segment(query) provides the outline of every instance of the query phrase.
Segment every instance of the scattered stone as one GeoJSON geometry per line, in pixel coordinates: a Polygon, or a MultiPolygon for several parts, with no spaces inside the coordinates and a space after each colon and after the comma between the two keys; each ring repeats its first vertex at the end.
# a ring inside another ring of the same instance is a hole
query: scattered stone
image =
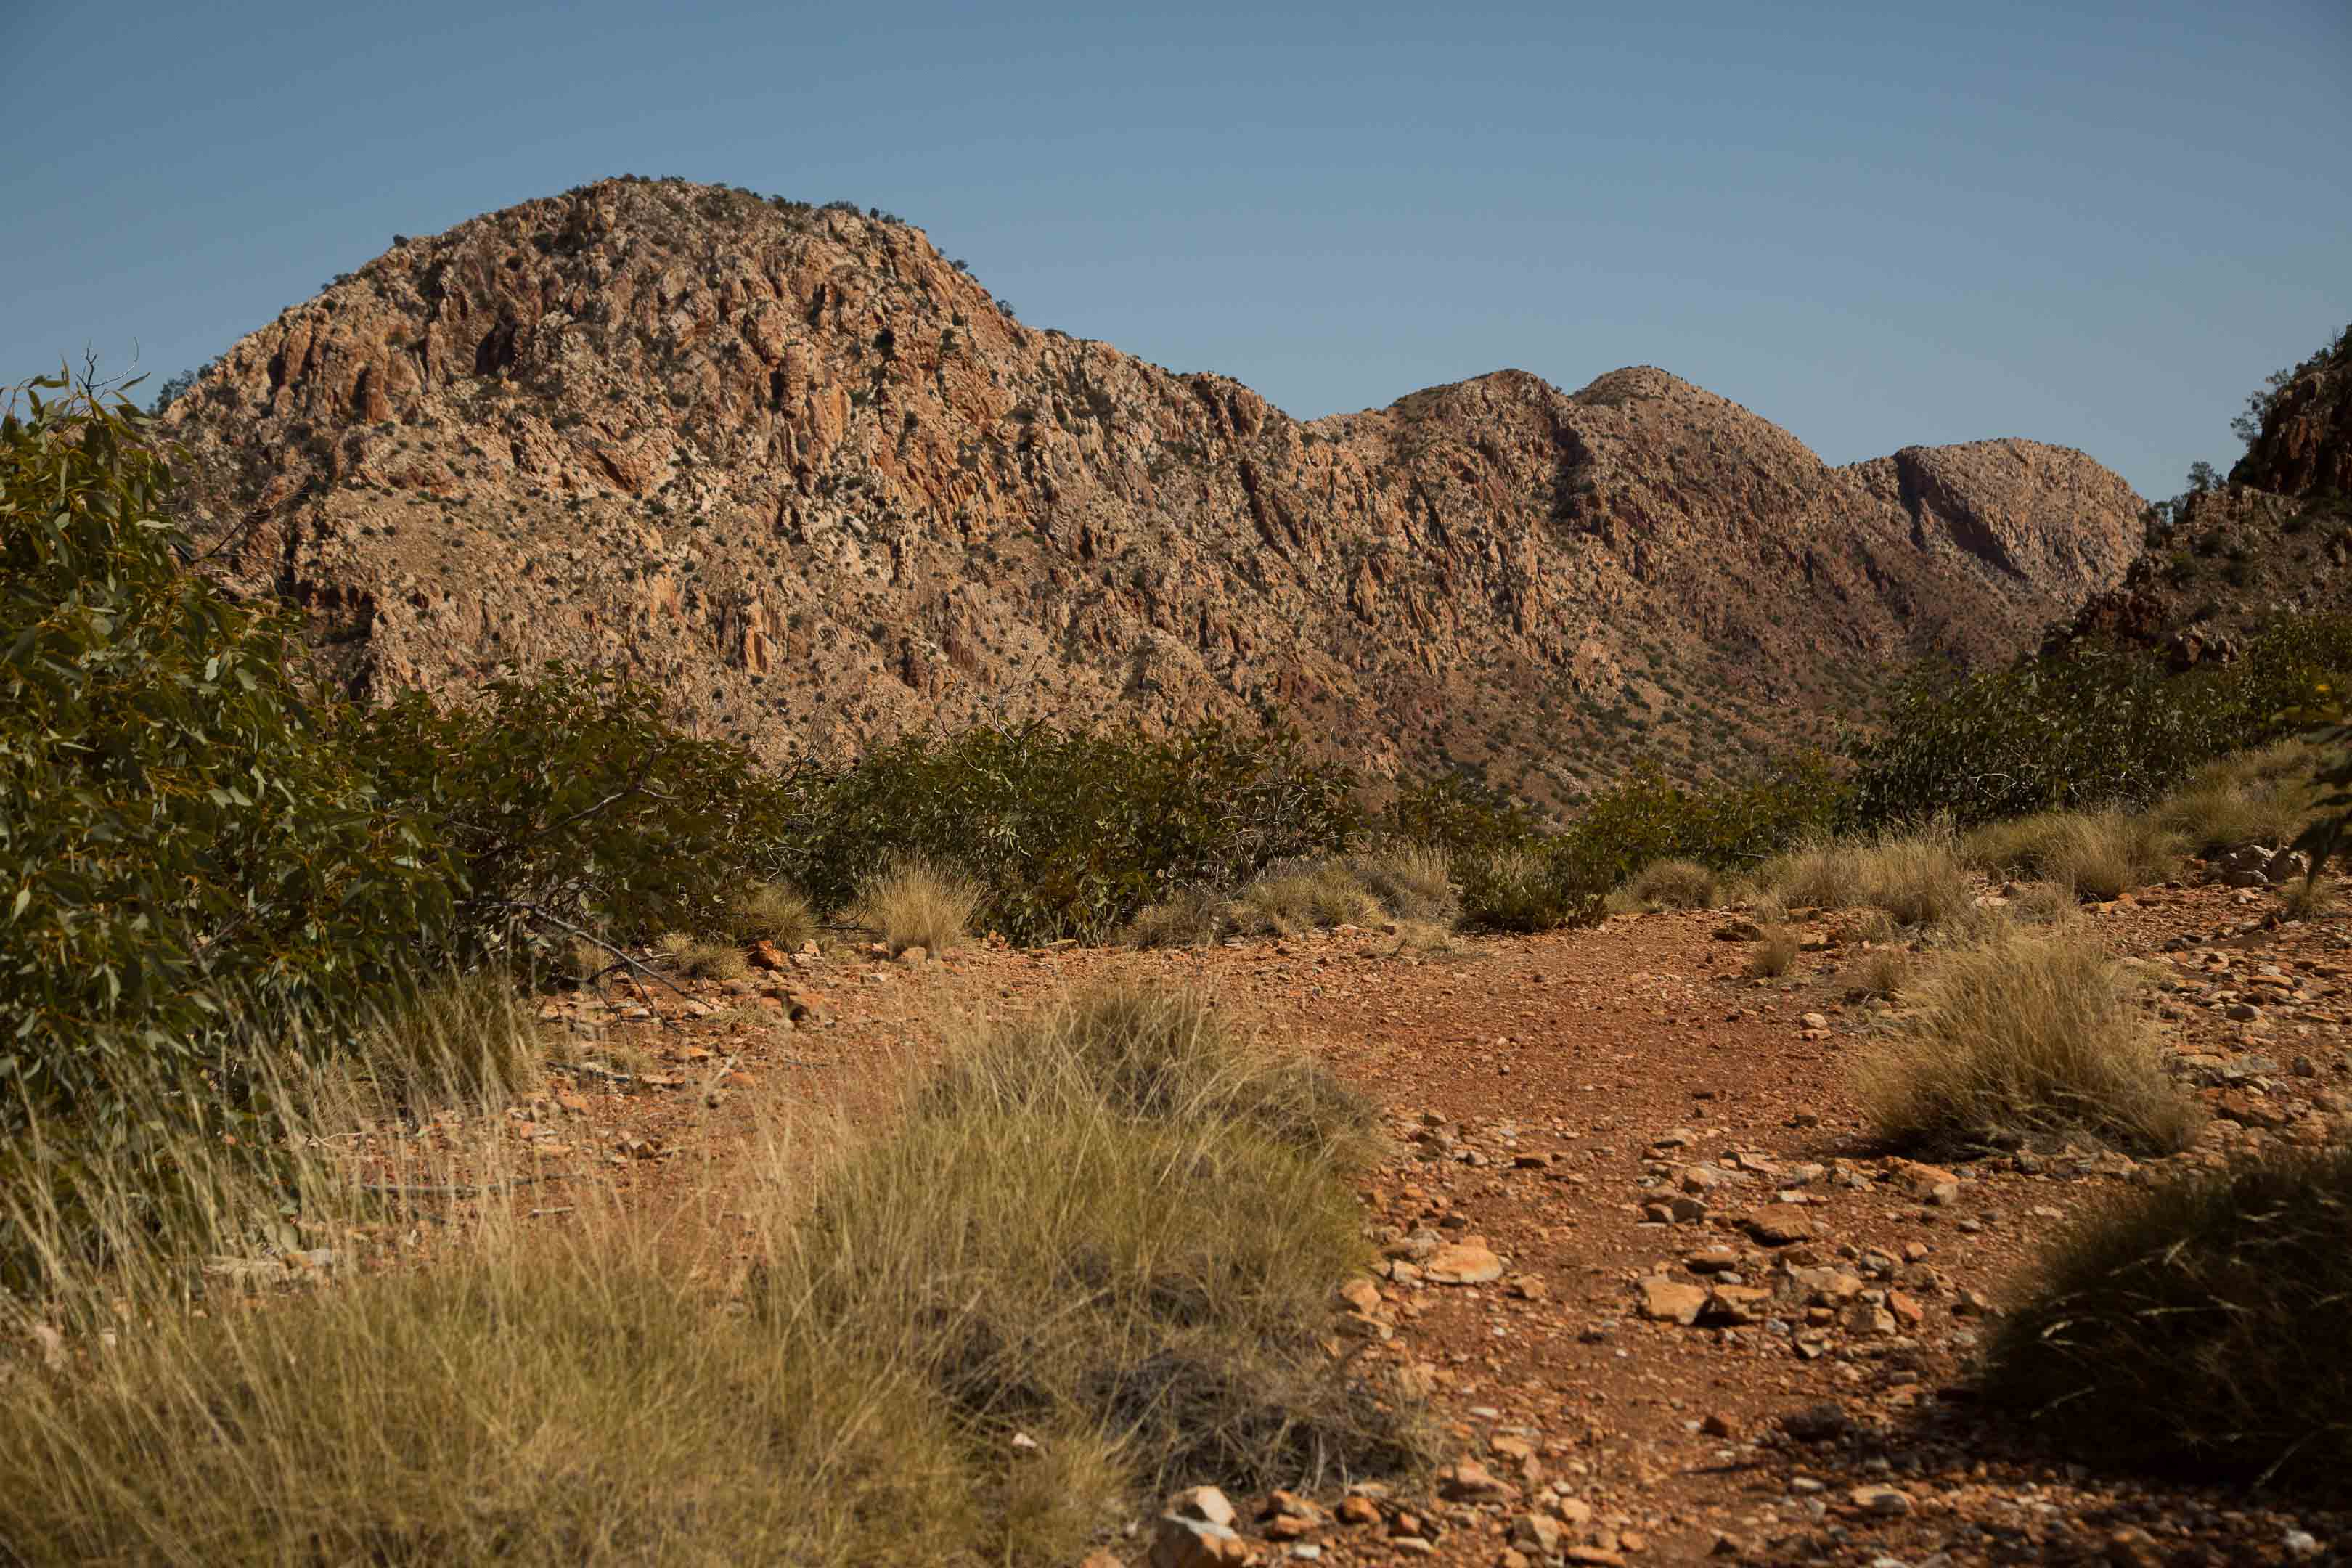
{"type": "Polygon", "coordinates": [[[1912,1513],[1915,1504],[1909,1494],[1899,1488],[1885,1485],[1865,1485],[1853,1488],[1848,1494],[1851,1502],[1867,1513],[1884,1517],[1903,1517],[1912,1513]]]}
{"type": "Polygon", "coordinates": [[[1476,1501],[1498,1499],[1508,1495],[1513,1489],[1475,1460],[1465,1458],[1451,1466],[1439,1468],[1436,1478],[1440,1495],[1451,1501],[1476,1501]]]}
{"type": "Polygon", "coordinates": [[[1675,1281],[1659,1275],[1642,1279],[1636,1286],[1641,1297],[1637,1310],[1645,1320],[1673,1322],[1686,1326],[1696,1323],[1709,1301],[1707,1288],[1675,1281]]]}
{"type": "Polygon", "coordinates": [[[1852,1417],[1843,1407],[1833,1403],[1823,1402],[1781,1416],[1780,1425],[1788,1435],[1798,1441],[1810,1443],[1827,1441],[1843,1436],[1853,1426],[1852,1417]]]}
{"type": "Polygon", "coordinates": [[[1483,1237],[1467,1237],[1460,1241],[1440,1247],[1423,1262],[1424,1276],[1434,1283],[1458,1285],[1483,1284],[1501,1278],[1504,1268],[1503,1261],[1486,1245],[1483,1237]]]}
{"type": "Polygon", "coordinates": [[[1819,1228],[1811,1221],[1799,1215],[1763,1214],[1750,1217],[1746,1223],[1747,1231],[1759,1242],[1768,1247],[1782,1247],[1814,1239],[1819,1236],[1819,1228]]]}

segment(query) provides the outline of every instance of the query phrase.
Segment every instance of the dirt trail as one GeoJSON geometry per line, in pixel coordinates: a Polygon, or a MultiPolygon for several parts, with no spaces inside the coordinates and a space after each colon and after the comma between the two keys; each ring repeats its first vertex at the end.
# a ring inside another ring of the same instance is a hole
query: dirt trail
{"type": "MultiPolygon", "coordinates": [[[[849,949],[709,1002],[670,1029],[567,1003],[549,1006],[550,1026],[589,1036],[591,1055],[625,1039],[677,1086],[597,1082],[515,1118],[519,1133],[651,1202],[699,1180],[702,1159],[727,1159],[769,1096],[866,1110],[938,1048],[943,1018],[1013,1016],[1109,973],[1202,984],[1266,1031],[1320,1055],[1393,1111],[1400,1155],[1364,1184],[1383,1276],[1336,1329],[1427,1391],[1468,1470],[1442,1476],[1444,1497],[1379,1499],[1380,1521],[1264,1544],[1269,1561],[1655,1563],[1695,1562],[2252,1563],[2352,1561],[2352,1520],[2252,1505],[2245,1495],[2100,1479],[2048,1461],[1973,1415],[1966,1362],[2029,1258],[2071,1215],[2158,1169],[2098,1150],[2043,1143],[1938,1171],[1870,1148],[1848,1082],[1885,1007],[1853,994],[1852,921],[1817,920],[1794,970],[1777,981],[1745,978],[1746,943],[1717,939],[1726,917],[1700,912],[1617,919],[1598,931],[1463,942],[1455,953],[1420,960],[1361,931],[1179,954],[977,947],[914,966],[849,949]],[[738,1073],[715,1110],[697,1099],[707,1074],[732,1056],[738,1073]],[[1475,1275],[1483,1245],[1500,1274],[1475,1283],[1441,1283],[1447,1262],[1475,1275]],[[780,981],[813,1013],[778,1031],[780,981]]],[[[2342,1137],[2352,1120],[2352,931],[2340,919],[2263,930],[2267,896],[2189,888],[2153,891],[2092,912],[2092,927],[2152,976],[2146,1003],[2187,1079],[2220,1112],[2205,1142],[2178,1162],[2213,1162],[2236,1146],[2342,1137]]]]}

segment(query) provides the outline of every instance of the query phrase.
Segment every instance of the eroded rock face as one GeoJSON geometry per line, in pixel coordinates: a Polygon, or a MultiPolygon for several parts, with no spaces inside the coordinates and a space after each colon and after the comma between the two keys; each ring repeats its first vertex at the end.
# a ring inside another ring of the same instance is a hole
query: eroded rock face
{"type": "Polygon", "coordinates": [[[2272,493],[2304,498],[2352,497],[2352,328],[2347,328],[2326,348],[2298,367],[2295,374],[2278,393],[2264,418],[2261,433],[2231,472],[2231,482],[2272,493]]]}
{"type": "Polygon", "coordinates": [[[1559,800],[1649,746],[1720,761],[1744,742],[1792,740],[1885,663],[1934,651],[1995,660],[2117,578],[2138,540],[2137,498],[2081,455],[2016,440],[1906,453],[1843,471],[1741,407],[1650,367],[1615,372],[1570,395],[1514,370],[1414,394],[1386,408],[1300,423],[1225,377],[1173,374],[1111,348],[1019,324],[912,227],[853,213],[782,207],[723,187],[615,180],[488,216],[394,249],[237,344],[168,418],[192,454],[191,522],[231,542],[226,571],[311,609],[321,658],[362,695],[414,685],[460,691],[505,663],[560,658],[627,667],[665,685],[682,720],[776,755],[854,749],[911,726],[1035,718],[1168,725],[1277,712],[1370,771],[1490,763],[1496,781],[1559,800]]]}

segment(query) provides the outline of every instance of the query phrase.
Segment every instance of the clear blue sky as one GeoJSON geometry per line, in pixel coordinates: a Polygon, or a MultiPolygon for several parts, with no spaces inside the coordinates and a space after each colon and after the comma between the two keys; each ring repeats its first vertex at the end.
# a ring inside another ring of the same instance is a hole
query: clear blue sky
{"type": "Polygon", "coordinates": [[[2019,434],[2086,448],[2150,495],[2170,495],[2191,460],[2235,456],[2227,424],[2248,388],[2352,321],[2352,5],[2346,0],[1618,0],[1609,5],[931,5],[257,3],[0,4],[0,96],[15,111],[0,186],[0,382],[82,353],[163,375],[199,361],[407,234],[611,174],[671,174],[887,208],[920,225],[1033,323],[1102,339],[1173,368],[1227,372],[1300,416],[1383,404],[1416,387],[1515,365],[1571,388],[1622,363],[1654,363],[1744,403],[1841,462],[1920,443],[2019,434]]]}

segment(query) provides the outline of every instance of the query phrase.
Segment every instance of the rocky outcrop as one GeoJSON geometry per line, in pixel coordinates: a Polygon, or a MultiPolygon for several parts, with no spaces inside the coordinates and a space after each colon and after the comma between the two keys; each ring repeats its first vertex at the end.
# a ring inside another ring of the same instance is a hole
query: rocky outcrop
{"type": "Polygon", "coordinates": [[[682,720],[774,754],[849,751],[909,727],[1036,718],[1161,726],[1278,714],[1371,771],[1466,763],[1538,798],[1563,798],[1649,749],[1709,763],[1801,735],[1887,664],[1930,652],[1997,660],[2115,578],[2137,542],[2137,499],[2085,458],[2022,441],[1922,450],[1841,471],[1748,410],[1650,367],[1614,372],[1571,394],[1514,370],[1412,395],[1386,408],[1301,423],[1223,376],[1171,374],[1099,343],[1025,327],[905,224],[678,182],[610,181],[485,216],[393,250],[236,345],[168,417],[188,451],[190,522],[225,542],[224,571],[310,608],[320,659],[356,692],[464,689],[505,664],[559,658],[626,667],[664,685],[682,720]]]}
{"type": "Polygon", "coordinates": [[[2348,327],[2327,346],[2297,367],[2269,400],[2260,432],[2229,476],[2231,483],[2272,493],[2309,499],[2352,498],[2352,327],[2348,327]]]}
{"type": "Polygon", "coordinates": [[[2352,613],[2352,328],[2278,384],[2263,408],[2262,426],[2226,484],[2186,495],[2154,511],[2145,547],[2115,587],[2091,596],[2072,621],[2052,634],[2045,646],[2053,651],[2085,642],[2164,649],[2175,668],[2233,658],[2249,637],[2282,617],[2352,613]]]}
{"type": "Polygon", "coordinates": [[[2076,450],[2011,438],[1936,447],[1910,447],[1848,469],[1874,497],[1901,509],[1912,521],[1914,542],[1965,568],[1998,575],[1991,580],[2033,586],[2054,600],[2078,599],[2111,585],[2139,548],[2139,500],[2121,478],[2076,450]]]}

